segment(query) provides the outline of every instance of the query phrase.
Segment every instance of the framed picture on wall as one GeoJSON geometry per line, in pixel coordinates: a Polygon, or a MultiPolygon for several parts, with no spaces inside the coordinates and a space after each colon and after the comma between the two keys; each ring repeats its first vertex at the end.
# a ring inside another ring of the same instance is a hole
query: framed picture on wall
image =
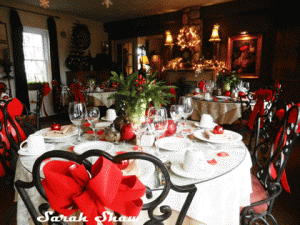
{"type": "Polygon", "coordinates": [[[1,22],[0,23],[0,42],[7,42],[8,40],[7,35],[6,24],[1,22]]]}
{"type": "Polygon", "coordinates": [[[262,39],[262,34],[257,34],[253,35],[245,34],[247,35],[242,35],[231,37],[229,37],[228,42],[228,48],[227,63],[227,68],[231,71],[235,71],[240,74],[242,78],[250,78],[252,79],[259,78],[260,68],[261,57],[262,39]]]}

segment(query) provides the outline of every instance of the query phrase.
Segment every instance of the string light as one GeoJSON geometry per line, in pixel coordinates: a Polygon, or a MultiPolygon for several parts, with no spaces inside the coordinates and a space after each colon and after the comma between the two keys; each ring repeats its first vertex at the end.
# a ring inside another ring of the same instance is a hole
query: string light
{"type": "Polygon", "coordinates": [[[194,26],[191,27],[185,26],[180,30],[178,37],[177,38],[178,42],[177,43],[181,48],[182,51],[185,48],[192,48],[199,44],[200,43],[200,39],[196,31],[194,26]]]}
{"type": "Polygon", "coordinates": [[[110,1],[112,0],[104,0],[102,3],[102,5],[106,5],[107,8],[109,8],[109,5],[113,5],[114,4],[110,1]]]}
{"type": "Polygon", "coordinates": [[[40,0],[40,6],[46,9],[47,8],[49,8],[50,4],[49,6],[49,1],[47,0],[40,0]]]}

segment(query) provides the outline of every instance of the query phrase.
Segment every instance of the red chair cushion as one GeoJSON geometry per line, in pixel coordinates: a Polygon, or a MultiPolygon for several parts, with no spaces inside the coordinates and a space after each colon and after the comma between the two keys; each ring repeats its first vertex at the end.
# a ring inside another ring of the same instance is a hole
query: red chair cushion
{"type": "MultiPolygon", "coordinates": [[[[250,196],[250,202],[251,204],[259,201],[267,199],[267,195],[265,190],[257,178],[253,175],[251,175],[252,187],[252,192],[250,196]]],[[[267,210],[268,206],[268,204],[266,203],[261,205],[251,208],[256,212],[254,213],[261,213],[267,210]]],[[[241,206],[240,211],[244,208],[242,207],[241,206]]]]}

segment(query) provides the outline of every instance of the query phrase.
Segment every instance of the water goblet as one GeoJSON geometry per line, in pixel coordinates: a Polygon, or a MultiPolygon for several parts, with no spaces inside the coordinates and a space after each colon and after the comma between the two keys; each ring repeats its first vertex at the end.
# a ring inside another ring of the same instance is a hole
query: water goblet
{"type": "Polygon", "coordinates": [[[176,131],[175,136],[177,135],[178,131],[177,132],[178,128],[178,125],[179,121],[182,117],[181,113],[180,112],[180,105],[172,105],[170,108],[170,114],[176,126],[176,131]]]}
{"type": "Polygon", "coordinates": [[[136,136],[136,142],[137,140],[136,144],[140,146],[141,144],[141,137],[147,129],[149,125],[148,120],[147,122],[147,118],[146,116],[142,116],[140,119],[140,121],[136,122],[131,122],[131,127],[133,130],[136,136]]]}
{"type": "Polygon", "coordinates": [[[86,107],[85,103],[81,102],[70,102],[68,111],[70,120],[73,124],[77,126],[78,134],[78,138],[76,142],[72,144],[77,144],[81,142],[80,130],[80,126],[81,126],[85,119],[86,113],[86,107]]]}
{"type": "Polygon", "coordinates": [[[148,116],[147,120],[149,123],[149,130],[153,135],[154,133],[155,141],[155,155],[161,159],[162,160],[164,160],[164,157],[161,156],[159,152],[159,147],[157,146],[157,142],[160,136],[164,134],[168,126],[168,117],[167,110],[163,107],[159,108],[153,107],[151,107],[148,112],[148,116]]]}
{"type": "Polygon", "coordinates": [[[184,127],[183,132],[182,130],[184,136],[187,137],[185,136],[189,133],[187,127],[187,119],[192,113],[194,109],[193,104],[192,98],[191,97],[183,96],[179,98],[179,104],[181,107],[179,109],[181,115],[184,119],[184,127]]]}
{"type": "Polygon", "coordinates": [[[100,117],[100,111],[98,107],[87,107],[86,118],[91,125],[91,127],[93,131],[94,138],[92,139],[96,140],[96,124],[98,121],[100,117]]]}

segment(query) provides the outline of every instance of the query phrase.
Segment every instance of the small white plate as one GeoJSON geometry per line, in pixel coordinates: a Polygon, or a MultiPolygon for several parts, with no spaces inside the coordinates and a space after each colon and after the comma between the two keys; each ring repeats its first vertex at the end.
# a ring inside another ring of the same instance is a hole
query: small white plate
{"type": "Polygon", "coordinates": [[[206,168],[206,170],[202,171],[201,170],[196,172],[197,173],[190,173],[184,170],[181,163],[175,163],[171,165],[171,170],[176,174],[183,177],[197,179],[205,178],[210,176],[214,173],[214,169],[213,166],[207,163],[206,168]]]}
{"type": "Polygon", "coordinates": [[[211,140],[206,137],[204,133],[206,131],[202,130],[198,130],[194,132],[194,136],[199,139],[205,141],[213,143],[226,144],[233,143],[239,141],[240,141],[244,138],[240,134],[229,130],[224,130],[224,134],[229,137],[230,137],[230,139],[218,140],[211,140]]]}
{"type": "Polygon", "coordinates": [[[45,144],[46,148],[45,151],[40,153],[41,154],[31,153],[20,149],[18,152],[19,155],[32,156],[38,156],[44,154],[44,153],[55,149],[55,145],[54,144],[46,143],[45,144]]]}
{"type": "Polygon", "coordinates": [[[207,129],[213,128],[219,124],[215,123],[212,123],[210,127],[206,127],[200,126],[200,122],[196,122],[194,123],[195,125],[196,126],[200,128],[207,129]]]}
{"type": "Polygon", "coordinates": [[[44,139],[46,140],[50,140],[54,142],[62,142],[67,140],[65,139],[69,139],[69,138],[78,134],[78,131],[76,127],[74,125],[72,132],[65,135],[53,137],[49,136],[45,136],[42,134],[44,134],[49,131],[50,131],[51,128],[45,128],[38,131],[35,133],[43,135],[44,139]]]}
{"type": "Polygon", "coordinates": [[[165,138],[159,139],[156,143],[156,145],[160,148],[165,149],[163,150],[174,151],[184,150],[192,146],[193,142],[188,139],[181,138],[175,137],[167,137],[165,138]]]}
{"type": "Polygon", "coordinates": [[[223,99],[230,99],[232,97],[226,96],[216,96],[216,98],[223,99]]]}
{"type": "Polygon", "coordinates": [[[79,144],[74,147],[73,151],[78,154],[81,154],[89,150],[95,149],[98,150],[102,150],[111,154],[113,153],[114,145],[114,144],[109,142],[103,141],[87,141],[79,144]]]}
{"type": "Polygon", "coordinates": [[[111,120],[107,119],[105,118],[107,117],[102,117],[101,120],[110,121],[112,122],[113,121],[118,117],[113,118],[115,119],[109,119],[111,120]]]}
{"type": "Polygon", "coordinates": [[[95,127],[96,129],[109,127],[112,122],[98,122],[100,123],[96,123],[95,127]]]}

